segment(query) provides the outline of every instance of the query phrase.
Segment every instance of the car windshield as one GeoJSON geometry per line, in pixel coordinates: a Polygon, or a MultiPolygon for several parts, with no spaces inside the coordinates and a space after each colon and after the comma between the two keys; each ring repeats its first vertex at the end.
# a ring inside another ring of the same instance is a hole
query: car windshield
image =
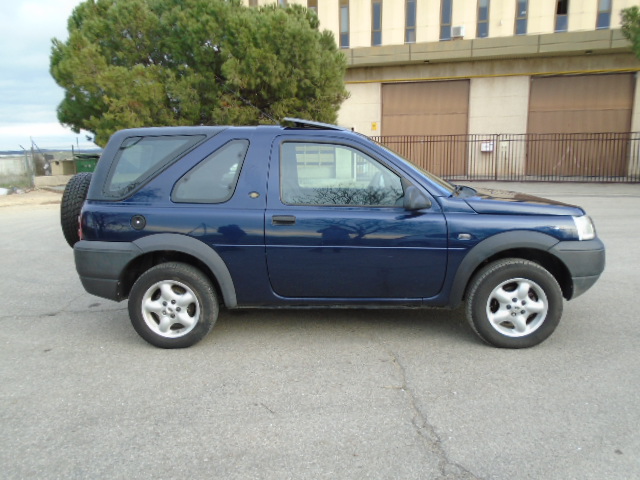
{"type": "Polygon", "coordinates": [[[398,153],[386,146],[379,143],[378,144],[381,148],[395,156],[403,160],[413,168],[421,173],[444,190],[450,195],[456,194],[456,186],[441,178],[410,161],[398,153]]]}

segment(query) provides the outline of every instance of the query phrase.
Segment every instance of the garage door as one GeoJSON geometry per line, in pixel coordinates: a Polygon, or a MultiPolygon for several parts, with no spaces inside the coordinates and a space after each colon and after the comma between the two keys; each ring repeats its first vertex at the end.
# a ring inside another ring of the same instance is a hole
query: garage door
{"type": "Polygon", "coordinates": [[[444,177],[464,174],[466,169],[466,143],[454,135],[466,135],[468,122],[469,90],[469,80],[452,81],[408,83],[382,85],[382,137],[409,136],[430,136],[422,143],[414,143],[407,145],[398,139],[388,139],[394,143],[389,146],[420,166],[444,177]]]}
{"type": "Polygon", "coordinates": [[[619,141],[621,136],[630,131],[635,80],[633,74],[566,76],[558,77],[532,78],[528,125],[528,131],[531,135],[528,150],[527,173],[531,175],[552,175],[585,176],[600,175],[615,176],[625,174],[628,156],[627,143],[619,141]]]}

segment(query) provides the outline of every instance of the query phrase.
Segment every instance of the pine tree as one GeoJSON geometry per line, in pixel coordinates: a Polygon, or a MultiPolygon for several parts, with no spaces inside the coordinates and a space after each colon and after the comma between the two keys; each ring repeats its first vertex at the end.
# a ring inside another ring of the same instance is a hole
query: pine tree
{"type": "Polygon", "coordinates": [[[337,48],[332,32],[320,31],[316,14],[298,5],[285,8],[274,6],[251,8],[242,6],[238,0],[86,0],[75,9],[68,21],[69,39],[65,42],[53,38],[50,65],[51,75],[65,91],[65,96],[58,108],[58,120],[76,131],[83,129],[93,133],[97,144],[104,145],[112,133],[122,128],[169,125],[231,125],[269,123],[291,116],[335,124],[339,107],[348,94],[344,87],[345,57],[337,48]]]}
{"type": "Polygon", "coordinates": [[[632,48],[635,55],[640,59],[640,9],[637,5],[623,10],[621,11],[622,24],[622,33],[632,44],[632,48]]]}

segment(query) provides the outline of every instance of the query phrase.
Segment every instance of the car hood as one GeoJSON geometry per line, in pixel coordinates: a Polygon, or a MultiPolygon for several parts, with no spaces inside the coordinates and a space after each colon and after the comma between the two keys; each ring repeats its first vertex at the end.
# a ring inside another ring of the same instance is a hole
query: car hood
{"type": "Polygon", "coordinates": [[[545,215],[568,215],[579,216],[584,215],[584,211],[580,207],[564,203],[531,195],[515,192],[480,188],[475,190],[475,194],[464,199],[470,207],[478,213],[485,214],[503,214],[508,215],[512,214],[545,215]]]}

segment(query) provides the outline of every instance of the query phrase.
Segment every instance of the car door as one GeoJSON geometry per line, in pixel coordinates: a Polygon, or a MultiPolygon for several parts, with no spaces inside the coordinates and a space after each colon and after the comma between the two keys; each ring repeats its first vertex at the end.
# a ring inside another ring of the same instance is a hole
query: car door
{"type": "Polygon", "coordinates": [[[441,289],[447,260],[445,219],[436,202],[428,209],[411,213],[403,208],[404,190],[409,184],[398,171],[363,146],[343,139],[319,139],[283,136],[276,139],[273,145],[265,225],[265,236],[268,272],[272,289],[277,295],[290,298],[328,299],[418,299],[436,295],[441,289]]]}

